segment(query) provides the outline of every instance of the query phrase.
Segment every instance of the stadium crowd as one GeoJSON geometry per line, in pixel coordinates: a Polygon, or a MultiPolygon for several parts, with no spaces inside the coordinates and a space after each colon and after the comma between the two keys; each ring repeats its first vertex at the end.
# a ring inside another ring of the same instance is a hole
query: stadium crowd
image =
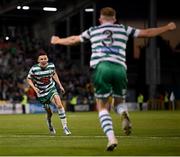
{"type": "MultiPolygon", "coordinates": [[[[30,68],[36,61],[36,55],[40,49],[44,48],[47,52],[50,59],[56,66],[56,70],[64,87],[66,91],[65,95],[61,95],[62,99],[66,102],[68,109],[71,110],[70,103],[73,97],[77,95],[77,104],[86,104],[90,105],[91,110],[94,110],[95,103],[93,93],[93,87],[90,80],[90,70],[85,66],[83,70],[78,65],[71,60],[67,60],[58,50],[44,44],[45,42],[41,39],[32,38],[30,35],[25,34],[24,36],[16,36],[16,38],[10,40],[6,40],[0,36],[0,69],[1,73],[0,78],[0,100],[8,100],[12,102],[20,102],[25,91],[28,95],[29,101],[32,102],[36,101],[35,94],[33,90],[29,88],[26,82],[26,77],[28,72],[30,68]]],[[[158,41],[163,53],[161,65],[166,62],[164,56],[170,58],[169,53],[173,51],[169,44],[166,40],[161,39],[160,37],[158,41]]],[[[144,56],[144,50],[142,47],[141,51],[144,56]]],[[[177,45],[176,51],[180,50],[178,45],[177,45]]],[[[162,93],[161,90],[159,94],[163,95],[164,90],[162,93]]],[[[165,107],[160,107],[160,109],[163,108],[165,107]]],[[[156,101],[159,102],[161,103],[161,101],[156,101]]],[[[157,106],[161,106],[163,105],[159,105],[157,106]]],[[[145,99],[148,100],[148,98],[145,99]]]]}
{"type": "Polygon", "coordinates": [[[89,79],[89,72],[81,69],[75,64],[73,64],[69,61],[64,60],[56,50],[49,49],[44,44],[43,40],[26,38],[26,39],[15,37],[17,39],[7,40],[0,39],[0,69],[1,73],[0,78],[0,100],[8,100],[12,102],[20,102],[22,98],[23,93],[26,92],[29,98],[29,101],[36,101],[34,91],[27,86],[26,80],[27,74],[30,68],[36,60],[36,55],[41,48],[46,49],[50,59],[56,66],[56,70],[65,89],[66,93],[62,95],[62,99],[69,103],[74,95],[78,95],[77,104],[87,104],[94,105],[93,89],[89,79]],[[84,71],[84,73],[81,72],[84,71]]]}

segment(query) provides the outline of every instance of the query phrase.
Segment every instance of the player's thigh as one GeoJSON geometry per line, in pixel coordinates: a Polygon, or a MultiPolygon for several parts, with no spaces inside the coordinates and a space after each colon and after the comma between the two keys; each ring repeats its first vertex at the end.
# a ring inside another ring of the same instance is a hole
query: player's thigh
{"type": "Polygon", "coordinates": [[[123,66],[119,65],[121,66],[117,66],[117,68],[114,67],[115,71],[114,69],[114,72],[112,84],[113,91],[113,95],[116,96],[124,97],[126,95],[127,87],[127,77],[126,70],[123,66]]]}
{"type": "Polygon", "coordinates": [[[57,107],[62,108],[63,106],[62,102],[60,98],[59,93],[58,95],[57,93],[53,95],[52,100],[51,98],[52,103],[54,103],[57,107]]]}
{"type": "Polygon", "coordinates": [[[98,94],[105,94],[110,92],[111,90],[111,83],[110,85],[111,80],[110,82],[111,77],[111,73],[108,63],[104,62],[106,63],[99,63],[99,64],[94,71],[92,75],[92,78],[93,84],[95,88],[95,93],[98,94]]]}

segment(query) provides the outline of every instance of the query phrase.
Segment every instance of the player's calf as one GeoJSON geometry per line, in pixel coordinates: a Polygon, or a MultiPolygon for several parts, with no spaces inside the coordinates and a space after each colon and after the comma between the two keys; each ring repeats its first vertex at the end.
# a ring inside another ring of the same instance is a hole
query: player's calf
{"type": "Polygon", "coordinates": [[[129,117],[127,113],[127,112],[124,111],[122,114],[122,128],[124,132],[126,135],[130,135],[132,130],[132,125],[129,117]]]}

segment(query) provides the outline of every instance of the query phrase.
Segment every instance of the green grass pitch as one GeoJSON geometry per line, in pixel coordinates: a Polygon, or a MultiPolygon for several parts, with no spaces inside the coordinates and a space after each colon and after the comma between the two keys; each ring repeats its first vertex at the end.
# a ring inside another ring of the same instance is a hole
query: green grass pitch
{"type": "Polygon", "coordinates": [[[180,111],[144,111],[142,112],[130,112],[130,116],[133,124],[133,133],[129,136],[125,136],[121,128],[120,117],[114,113],[111,113],[113,120],[115,132],[119,143],[117,148],[112,152],[105,151],[107,140],[100,127],[99,121],[97,116],[97,112],[85,112],[67,113],[69,127],[72,133],[72,136],[64,136],[57,113],[53,115],[53,122],[57,132],[56,136],[50,136],[46,125],[45,114],[14,115],[0,115],[0,156],[71,156],[148,156],[180,156],[180,111]]]}

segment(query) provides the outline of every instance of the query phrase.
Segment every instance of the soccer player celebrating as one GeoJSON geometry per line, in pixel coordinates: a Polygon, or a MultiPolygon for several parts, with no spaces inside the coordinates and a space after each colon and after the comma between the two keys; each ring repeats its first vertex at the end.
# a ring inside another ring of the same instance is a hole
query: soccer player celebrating
{"type": "Polygon", "coordinates": [[[67,121],[66,117],[65,110],[62,103],[59,95],[55,86],[55,81],[63,93],[65,92],[65,91],[61,83],[55,70],[55,66],[53,63],[49,63],[47,54],[42,50],[38,53],[38,64],[33,65],[31,68],[27,77],[27,81],[28,83],[34,90],[37,95],[37,99],[38,99],[40,103],[42,103],[47,113],[47,123],[50,133],[54,135],[55,133],[56,135],[56,131],[53,126],[51,121],[52,113],[50,106],[50,103],[52,103],[56,105],[58,111],[59,117],[61,121],[64,131],[64,132],[66,135],[70,135],[71,133],[68,128],[67,125],[67,121]]]}
{"type": "Polygon", "coordinates": [[[127,109],[127,108],[124,104],[127,86],[127,76],[126,72],[127,68],[126,63],[126,46],[128,38],[130,35],[134,37],[153,37],[165,32],[176,29],[176,24],[172,22],[164,26],[156,28],[142,29],[137,29],[129,26],[125,26],[122,24],[114,24],[116,21],[116,11],[113,8],[107,7],[101,9],[99,21],[101,25],[92,27],[85,31],[80,35],[72,36],[64,38],[60,38],[54,35],[51,39],[51,44],[69,45],[73,45],[90,39],[91,45],[92,53],[90,61],[90,66],[94,69],[92,77],[95,90],[95,94],[97,107],[99,114],[99,118],[102,128],[108,139],[107,151],[112,151],[117,145],[117,140],[114,133],[113,127],[112,120],[107,107],[108,101],[108,97],[112,96],[114,99],[114,103],[115,109],[122,117],[122,123],[123,129],[126,135],[131,134],[131,126],[132,126],[127,109]]]}

